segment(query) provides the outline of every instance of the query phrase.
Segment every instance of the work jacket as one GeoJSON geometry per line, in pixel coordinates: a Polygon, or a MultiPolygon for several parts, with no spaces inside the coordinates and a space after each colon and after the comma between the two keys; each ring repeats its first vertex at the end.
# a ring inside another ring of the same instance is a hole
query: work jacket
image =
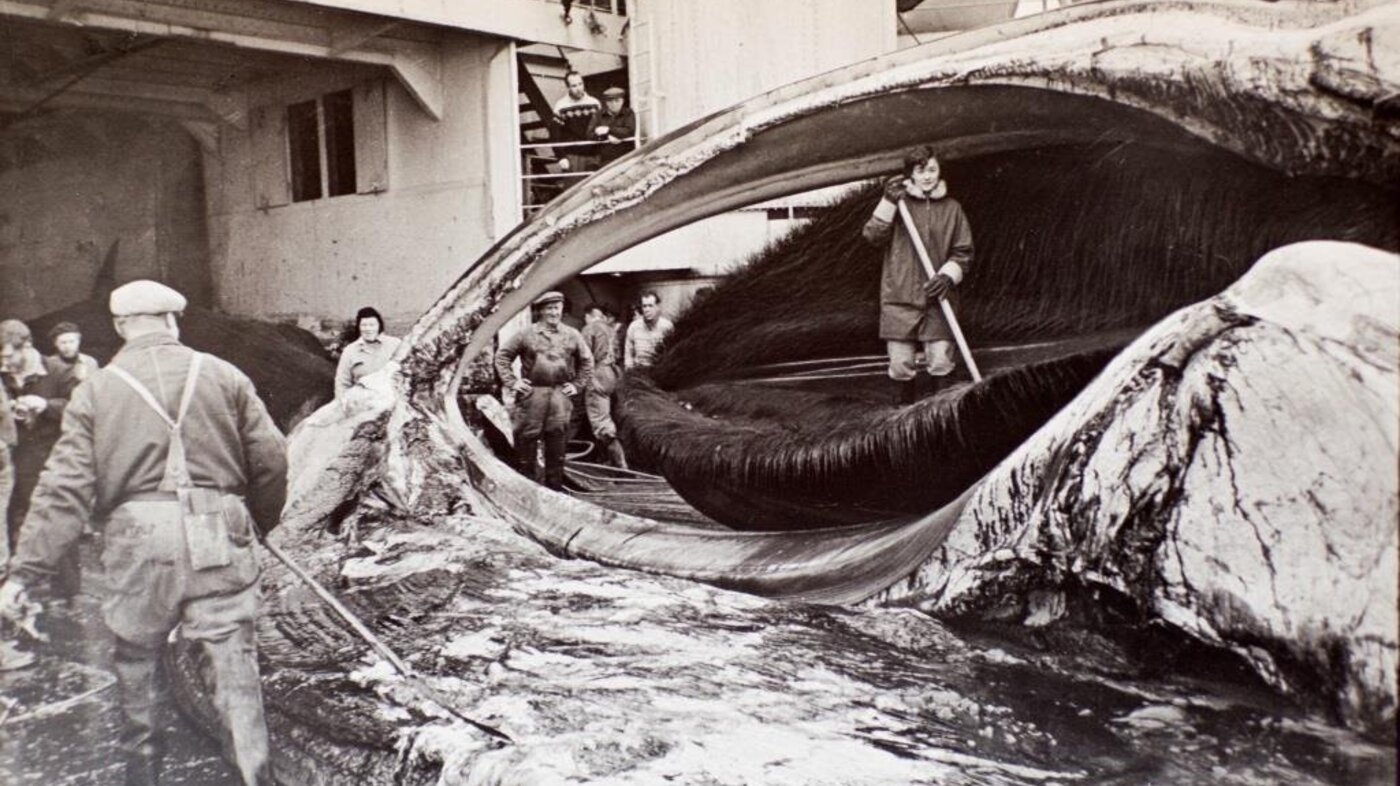
{"type": "MultiPolygon", "coordinates": [[[[922,286],[929,280],[901,218],[896,212],[892,220],[884,220],[878,215],[872,216],[863,229],[863,237],[877,245],[886,244],[882,270],[880,334],[881,339],[923,341],[952,340],[952,333],[936,301],[926,295],[922,286]]],[[[942,272],[948,262],[956,263],[958,270],[951,276],[957,284],[970,271],[973,255],[973,242],[969,223],[959,203],[951,197],[928,197],[912,190],[902,201],[908,208],[929,255],[934,270],[942,272]]],[[[950,292],[949,303],[956,309],[956,295],[950,292]]]]}
{"type": "Polygon", "coordinates": [[[521,378],[528,380],[532,385],[553,387],[571,383],[581,392],[587,388],[593,375],[594,357],[577,329],[561,324],[552,330],[544,322],[537,322],[514,334],[504,342],[496,353],[495,364],[503,385],[509,389],[518,381],[511,364],[517,356],[521,362],[521,378]]]}
{"type": "Polygon", "coordinates": [[[585,326],[581,334],[594,360],[594,368],[591,389],[598,393],[610,394],[615,390],[619,371],[616,361],[616,328],[603,321],[596,321],[585,326]]]}
{"type": "Polygon", "coordinates": [[[95,373],[101,367],[96,359],[86,354],[81,353],[72,362],[56,354],[44,357],[44,365],[49,375],[55,379],[64,397],[69,398],[76,387],[95,373]]]}
{"type": "Polygon", "coordinates": [[[0,450],[7,450],[15,446],[17,439],[17,430],[13,414],[12,403],[4,386],[0,384],[0,450]]]}
{"type": "Polygon", "coordinates": [[[46,403],[44,410],[16,421],[18,432],[18,445],[20,453],[41,455],[39,462],[58,437],[63,416],[72,388],[66,386],[64,380],[51,373],[46,360],[41,357],[30,373],[19,376],[7,372],[3,373],[4,385],[11,401],[16,401],[22,396],[36,396],[44,399],[46,403]]]}
{"type": "Polygon", "coordinates": [[[616,114],[610,114],[604,109],[594,115],[589,132],[590,137],[600,142],[598,149],[602,163],[608,163],[621,157],[635,148],[636,118],[632,109],[624,107],[616,114]],[[619,141],[609,141],[610,137],[619,141]]]}
{"type": "Polygon", "coordinates": [[[387,364],[401,343],[401,339],[381,334],[373,343],[362,338],[358,339],[345,346],[338,362],[335,380],[335,394],[338,398],[350,387],[387,364]]]}
{"type": "MultiPolygon", "coordinates": [[[[163,476],[171,437],[170,427],[110,367],[119,366],[152,392],[174,419],[193,352],[167,334],[150,334],[128,341],[109,364],[76,389],[64,415],[61,434],[40,477],[12,564],[12,574],[27,586],[59,561],[90,519],[104,519],[110,511],[138,494],[156,492],[163,476]]],[[[181,428],[189,476],[194,486],[241,494],[263,533],[276,526],[286,495],[285,441],[247,376],[231,364],[206,354],[181,428]]]]}

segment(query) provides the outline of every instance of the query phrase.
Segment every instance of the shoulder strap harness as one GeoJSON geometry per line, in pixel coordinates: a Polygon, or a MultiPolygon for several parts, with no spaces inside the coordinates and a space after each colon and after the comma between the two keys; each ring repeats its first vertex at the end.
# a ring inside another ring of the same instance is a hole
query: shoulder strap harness
{"type": "Polygon", "coordinates": [[[180,426],[192,400],[203,355],[194,351],[186,377],[176,417],[172,418],[150,390],[127,371],[113,364],[106,366],[142,398],[149,407],[160,416],[170,429],[170,442],[164,472],[157,490],[174,493],[178,488],[186,488],[193,485],[188,470],[180,426]]]}

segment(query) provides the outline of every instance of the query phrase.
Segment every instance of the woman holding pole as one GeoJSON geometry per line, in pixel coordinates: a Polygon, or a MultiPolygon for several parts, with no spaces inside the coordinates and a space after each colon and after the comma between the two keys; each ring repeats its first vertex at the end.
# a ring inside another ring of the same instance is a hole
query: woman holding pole
{"type": "Polygon", "coordinates": [[[938,161],[930,147],[920,146],[905,154],[903,174],[891,177],[885,184],[882,198],[863,230],[864,237],[873,244],[886,246],[882,270],[880,336],[886,343],[889,359],[888,374],[898,387],[898,404],[909,404],[918,399],[916,353],[922,347],[932,395],[956,366],[955,352],[960,351],[975,380],[981,378],[953,314],[954,292],[969,270],[974,253],[970,226],[960,204],[949,195],[938,161]]]}

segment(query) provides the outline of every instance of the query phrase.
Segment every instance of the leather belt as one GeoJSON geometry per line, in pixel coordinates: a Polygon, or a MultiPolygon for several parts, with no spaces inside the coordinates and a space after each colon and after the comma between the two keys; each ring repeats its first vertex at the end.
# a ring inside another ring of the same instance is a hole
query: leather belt
{"type": "MultiPolygon", "coordinates": [[[[152,490],[133,493],[123,498],[123,502],[140,501],[171,501],[179,499],[177,493],[172,491],[166,491],[152,490]]],[[[209,487],[198,487],[217,491],[223,494],[236,495],[241,497],[245,495],[240,491],[233,491],[220,489],[209,487]]]]}

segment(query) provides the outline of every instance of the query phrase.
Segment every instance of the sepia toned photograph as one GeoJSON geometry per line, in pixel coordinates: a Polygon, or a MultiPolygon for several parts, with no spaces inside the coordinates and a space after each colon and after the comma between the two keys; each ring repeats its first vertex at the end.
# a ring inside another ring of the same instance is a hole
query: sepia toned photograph
{"type": "Polygon", "coordinates": [[[1400,620],[1400,2],[1365,0],[0,0],[0,784],[7,786],[1390,786],[1396,783],[1400,620]]]}

